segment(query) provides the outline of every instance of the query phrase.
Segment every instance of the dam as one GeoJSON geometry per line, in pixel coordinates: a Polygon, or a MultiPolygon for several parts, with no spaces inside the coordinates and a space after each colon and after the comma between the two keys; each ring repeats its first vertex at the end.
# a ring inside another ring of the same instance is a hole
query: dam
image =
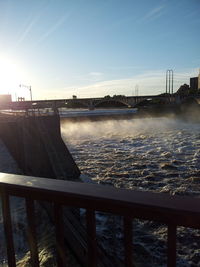
{"type": "Polygon", "coordinates": [[[5,143],[13,157],[16,161],[19,167],[23,172],[26,175],[63,179],[72,179],[76,180],[80,176],[80,172],[67,148],[62,140],[60,130],[60,118],[56,114],[51,116],[7,116],[0,119],[1,128],[0,129],[0,137],[4,143],[5,143]]]}

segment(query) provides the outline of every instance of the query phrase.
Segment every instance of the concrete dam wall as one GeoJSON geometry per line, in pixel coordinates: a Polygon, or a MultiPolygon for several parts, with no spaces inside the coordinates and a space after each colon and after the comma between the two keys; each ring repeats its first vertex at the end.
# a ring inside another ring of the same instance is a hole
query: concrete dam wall
{"type": "Polygon", "coordinates": [[[62,139],[60,129],[60,120],[59,116],[56,115],[52,116],[45,116],[37,117],[33,116],[29,117],[9,117],[5,120],[0,119],[0,137],[17,163],[19,167],[25,175],[71,180],[79,180],[80,172],[76,164],[62,139]]]}

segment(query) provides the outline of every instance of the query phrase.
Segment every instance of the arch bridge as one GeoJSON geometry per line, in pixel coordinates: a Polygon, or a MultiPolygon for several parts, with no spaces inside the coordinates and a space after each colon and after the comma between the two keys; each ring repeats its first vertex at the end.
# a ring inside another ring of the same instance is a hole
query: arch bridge
{"type": "Polygon", "coordinates": [[[46,109],[50,108],[54,109],[65,108],[83,108],[87,109],[106,108],[121,107],[134,108],[139,106],[145,101],[151,101],[154,103],[158,102],[163,103],[173,103],[180,104],[187,101],[192,99],[199,104],[200,102],[200,96],[183,96],[175,95],[171,96],[163,94],[164,95],[158,95],[136,96],[115,96],[111,97],[109,96],[105,97],[93,98],[86,98],[64,99],[41,100],[27,101],[19,101],[7,103],[0,103],[0,109],[22,110],[35,109],[46,109]]]}

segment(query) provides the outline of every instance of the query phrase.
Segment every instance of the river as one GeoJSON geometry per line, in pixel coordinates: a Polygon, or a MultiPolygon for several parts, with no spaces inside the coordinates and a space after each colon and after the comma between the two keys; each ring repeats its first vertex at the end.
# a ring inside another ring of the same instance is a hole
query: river
{"type": "MultiPolygon", "coordinates": [[[[136,190],[160,192],[175,195],[188,195],[200,198],[200,124],[183,121],[170,117],[172,118],[152,118],[125,120],[115,120],[95,122],[62,123],[62,134],[65,141],[80,169],[82,173],[96,183],[114,186],[118,188],[126,188],[136,190]]],[[[137,256],[135,258],[137,266],[165,266],[166,262],[166,227],[154,222],[140,221],[136,220],[134,223],[134,244],[137,256]]],[[[178,227],[177,250],[178,257],[177,262],[178,266],[200,266],[200,231],[187,228],[178,227]]],[[[97,217],[97,232],[106,249],[112,243],[114,248],[110,250],[113,255],[117,254],[121,258],[123,254],[121,229],[121,219],[114,216],[108,218],[103,214],[99,213],[97,217]],[[116,230],[117,235],[109,229],[112,224],[112,230],[116,230]]]]}

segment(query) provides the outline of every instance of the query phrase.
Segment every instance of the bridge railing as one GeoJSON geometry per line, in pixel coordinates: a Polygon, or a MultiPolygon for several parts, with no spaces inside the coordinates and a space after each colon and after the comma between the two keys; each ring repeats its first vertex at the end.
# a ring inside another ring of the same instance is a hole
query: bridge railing
{"type": "Polygon", "coordinates": [[[23,176],[7,174],[0,174],[0,190],[3,210],[3,217],[7,249],[8,265],[10,267],[16,266],[15,251],[13,241],[12,225],[9,196],[16,196],[25,198],[27,211],[27,221],[29,234],[29,238],[32,266],[39,266],[37,243],[35,235],[34,212],[34,200],[48,201],[54,204],[55,224],[58,258],[58,266],[66,266],[63,254],[65,250],[63,236],[62,206],[77,207],[86,209],[86,224],[88,239],[88,262],[87,266],[93,267],[98,265],[98,259],[96,235],[95,211],[100,211],[123,216],[124,240],[125,253],[124,264],[128,267],[133,266],[133,260],[132,253],[134,248],[132,238],[134,229],[132,229],[132,222],[135,218],[156,221],[166,224],[168,228],[168,237],[167,244],[168,248],[167,257],[168,257],[167,266],[172,267],[176,266],[176,230],[177,226],[182,226],[200,229],[200,199],[196,198],[179,196],[172,196],[165,194],[146,192],[141,192],[123,189],[117,189],[110,187],[98,185],[81,183],[50,179],[23,176]]]}

